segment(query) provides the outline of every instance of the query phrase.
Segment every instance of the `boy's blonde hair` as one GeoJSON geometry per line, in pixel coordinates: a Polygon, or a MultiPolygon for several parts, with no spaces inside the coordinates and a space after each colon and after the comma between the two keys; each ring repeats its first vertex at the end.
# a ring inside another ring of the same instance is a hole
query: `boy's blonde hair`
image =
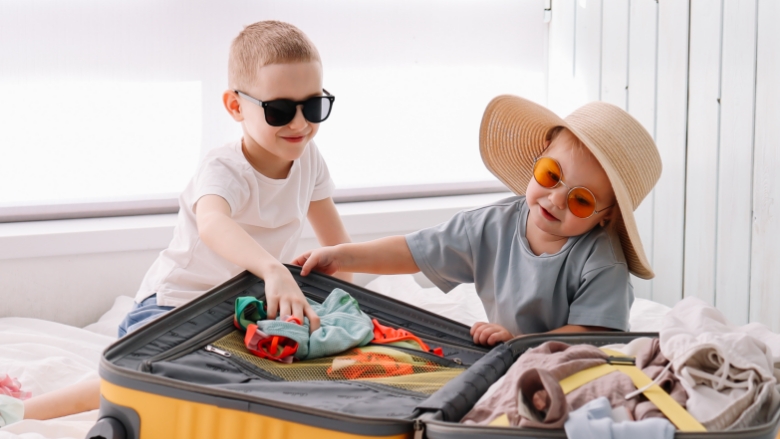
{"type": "Polygon", "coordinates": [[[315,46],[301,30],[291,24],[277,21],[270,20],[259,22],[246,26],[232,42],[229,55],[228,75],[229,87],[234,90],[246,89],[254,80],[258,69],[268,64],[320,61],[320,56],[315,46]]]}

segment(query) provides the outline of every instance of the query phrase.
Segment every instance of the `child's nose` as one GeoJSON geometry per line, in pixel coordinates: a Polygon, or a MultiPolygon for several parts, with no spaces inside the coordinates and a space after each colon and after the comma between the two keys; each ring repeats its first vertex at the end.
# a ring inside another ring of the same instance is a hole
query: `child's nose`
{"type": "Polygon", "coordinates": [[[296,107],[296,113],[293,119],[289,124],[289,127],[294,130],[302,129],[308,123],[303,114],[302,107],[300,105],[296,107]]]}
{"type": "Polygon", "coordinates": [[[565,209],[568,191],[563,185],[559,185],[549,191],[549,199],[553,205],[559,209],[565,209]]]}

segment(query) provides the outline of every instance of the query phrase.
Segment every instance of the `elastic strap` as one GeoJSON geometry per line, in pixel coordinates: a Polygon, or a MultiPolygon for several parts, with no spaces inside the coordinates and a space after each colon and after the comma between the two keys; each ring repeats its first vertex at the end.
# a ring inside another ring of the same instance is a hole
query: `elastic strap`
{"type": "MultiPolygon", "coordinates": [[[[585,384],[614,371],[618,371],[627,375],[638,389],[644,389],[643,394],[682,432],[706,432],[706,428],[700,423],[685,409],[659,386],[652,381],[643,371],[634,365],[622,363],[623,364],[604,364],[578,372],[560,381],[563,392],[567,394],[585,384]]],[[[602,349],[606,354],[618,357],[625,357],[622,353],[606,349],[602,349]]]]}

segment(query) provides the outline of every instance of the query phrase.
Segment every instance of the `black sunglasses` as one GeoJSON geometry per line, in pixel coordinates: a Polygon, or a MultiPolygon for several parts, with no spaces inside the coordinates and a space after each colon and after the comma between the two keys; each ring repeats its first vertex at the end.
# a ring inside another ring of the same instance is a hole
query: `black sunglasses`
{"type": "Polygon", "coordinates": [[[271,126],[277,127],[286,125],[294,119],[297,112],[297,107],[302,104],[302,111],[305,119],[311,123],[321,123],[329,117],[335,97],[326,90],[322,89],[326,96],[316,96],[298,102],[287,99],[279,99],[264,102],[238,90],[233,90],[239,95],[251,102],[263,108],[266,122],[271,126]]]}

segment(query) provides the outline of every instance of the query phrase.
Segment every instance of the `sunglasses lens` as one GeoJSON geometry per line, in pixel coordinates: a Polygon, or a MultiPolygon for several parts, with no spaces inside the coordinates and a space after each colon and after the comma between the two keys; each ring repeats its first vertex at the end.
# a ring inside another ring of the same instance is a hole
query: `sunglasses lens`
{"type": "Polygon", "coordinates": [[[554,159],[547,157],[542,157],[537,160],[534,166],[533,173],[534,171],[534,177],[538,184],[544,187],[549,188],[555,187],[561,181],[561,170],[558,164],[554,159]]]}
{"type": "Polygon", "coordinates": [[[264,109],[266,122],[272,126],[283,126],[292,121],[295,116],[296,110],[296,105],[291,101],[283,100],[267,101],[264,109]]]}
{"type": "Polygon", "coordinates": [[[581,218],[588,218],[595,212],[595,196],[588,189],[581,187],[576,187],[571,190],[568,195],[568,207],[573,214],[581,218]]]}
{"type": "Polygon", "coordinates": [[[331,110],[331,101],[325,97],[315,97],[307,100],[303,106],[303,113],[305,118],[312,123],[318,123],[324,121],[328,117],[331,110]]]}

